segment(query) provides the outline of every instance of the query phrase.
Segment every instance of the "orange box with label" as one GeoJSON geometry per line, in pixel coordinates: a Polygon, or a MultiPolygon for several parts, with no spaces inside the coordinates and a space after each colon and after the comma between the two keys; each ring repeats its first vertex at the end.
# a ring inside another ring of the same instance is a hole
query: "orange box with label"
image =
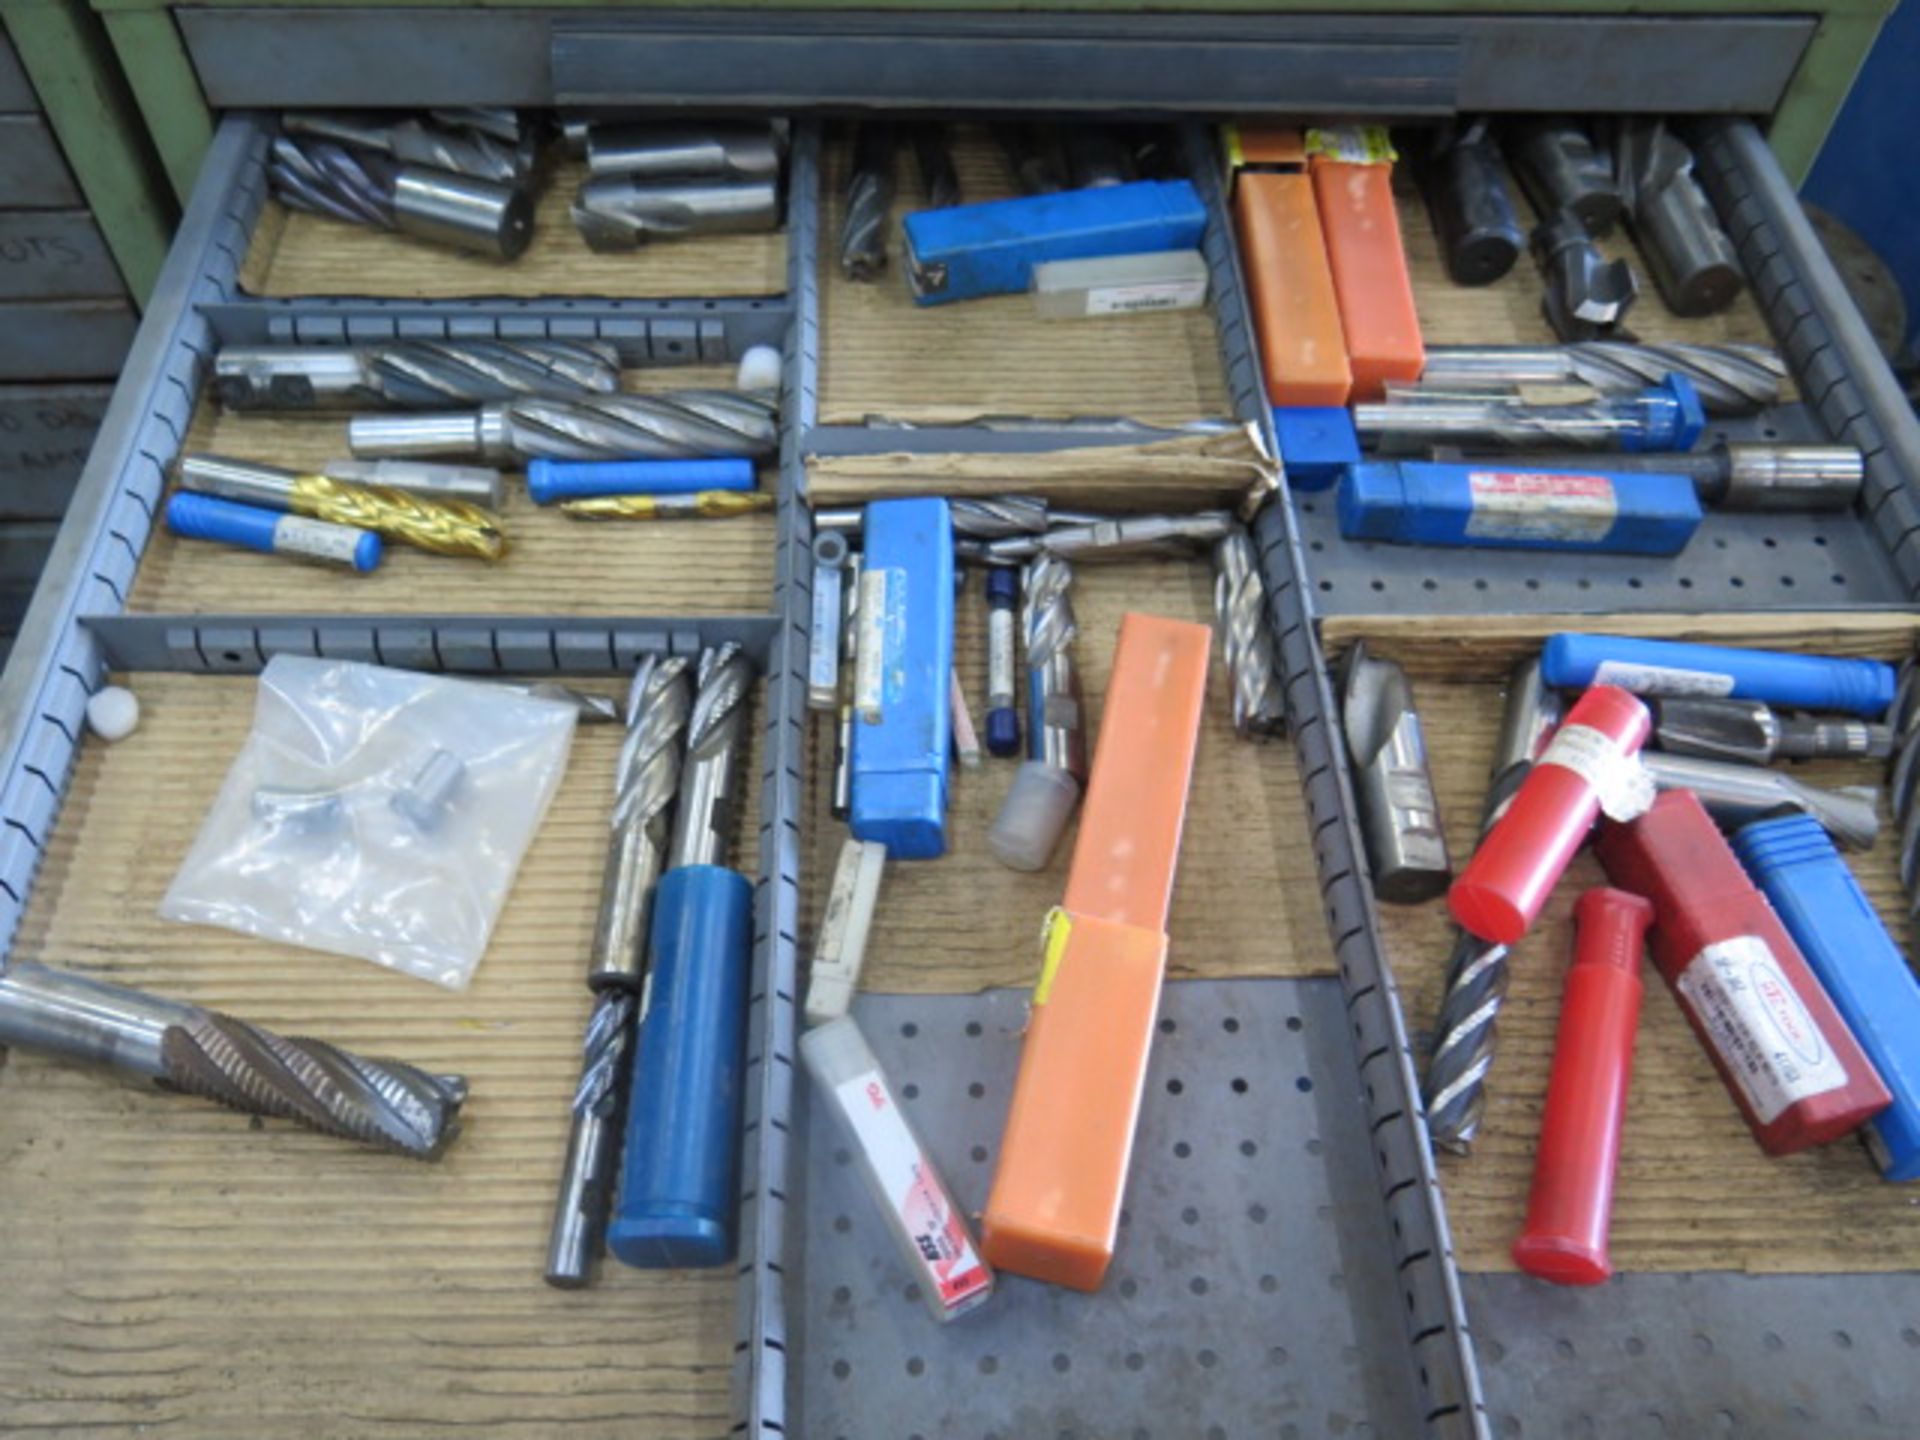
{"type": "Polygon", "coordinates": [[[1309,140],[1309,169],[1352,378],[1352,398],[1360,403],[1382,399],[1386,382],[1418,380],[1424,368],[1425,352],[1392,189],[1392,154],[1382,132],[1374,145],[1323,144],[1320,136],[1353,132],[1316,132],[1309,140]],[[1336,154],[1369,154],[1363,159],[1334,158],[1336,154]]]}

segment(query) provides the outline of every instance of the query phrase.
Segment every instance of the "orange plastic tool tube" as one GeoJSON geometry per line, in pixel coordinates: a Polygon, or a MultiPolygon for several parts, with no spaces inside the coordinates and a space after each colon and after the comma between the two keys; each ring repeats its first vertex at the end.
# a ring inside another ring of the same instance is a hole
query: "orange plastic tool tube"
{"type": "Polygon", "coordinates": [[[1232,205],[1269,397],[1274,405],[1296,407],[1339,407],[1347,404],[1353,384],[1336,293],[1311,180],[1306,174],[1246,170],[1237,174],[1232,205]]]}
{"type": "Polygon", "coordinates": [[[1112,1258],[1165,965],[1167,916],[1204,700],[1211,635],[1205,626],[1131,613],[1123,618],[1064,904],[1052,919],[992,1190],[982,1221],[983,1251],[993,1266],[1087,1292],[1099,1288],[1112,1258]]]}
{"type": "Polygon", "coordinates": [[[1315,156],[1309,166],[1353,382],[1352,398],[1359,403],[1382,399],[1386,381],[1418,379],[1424,368],[1425,353],[1392,190],[1391,165],[1352,163],[1315,156]]]}

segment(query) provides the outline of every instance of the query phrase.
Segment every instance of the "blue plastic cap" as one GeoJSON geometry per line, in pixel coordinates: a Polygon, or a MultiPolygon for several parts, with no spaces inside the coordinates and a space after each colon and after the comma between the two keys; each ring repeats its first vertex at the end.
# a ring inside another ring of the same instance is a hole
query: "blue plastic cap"
{"type": "Polygon", "coordinates": [[[362,534],[356,544],[353,556],[353,568],[360,572],[369,572],[377,568],[382,561],[384,550],[382,538],[377,533],[367,532],[362,534]]]}
{"type": "Polygon", "coordinates": [[[608,1227],[607,1244],[617,1259],[630,1266],[646,1269],[704,1268],[725,1264],[735,1251],[730,1229],[723,1219],[693,1206],[636,1217],[617,1215],[608,1227]]]}
{"type": "Polygon", "coordinates": [[[1336,506],[1340,532],[1343,538],[1351,540],[1391,540],[1400,538],[1399,523],[1405,512],[1407,496],[1401,466],[1388,462],[1353,464],[1342,469],[1336,506]]]}
{"type": "Polygon", "coordinates": [[[848,828],[856,839],[884,844],[891,859],[940,859],[946,852],[946,785],[943,775],[930,771],[875,773],[857,777],[848,828]]]}
{"type": "Polygon", "coordinates": [[[986,716],[986,730],[985,741],[988,752],[996,756],[1013,756],[1020,753],[1020,727],[1017,713],[1014,709],[1002,707],[989,710],[986,716]]]}
{"type": "Polygon", "coordinates": [[[1623,436],[1621,449],[1631,452],[1686,451],[1691,449],[1705,429],[1706,417],[1697,389],[1683,374],[1671,373],[1660,384],[1650,388],[1639,397],[1646,427],[1639,433],[1628,431],[1623,436]]]}
{"type": "Polygon", "coordinates": [[[985,586],[986,599],[990,605],[1013,605],[1018,603],[1020,592],[1019,572],[1014,566],[994,565],[987,568],[985,586]]]}
{"type": "Polygon", "coordinates": [[[1273,407],[1272,414],[1282,461],[1292,490],[1307,492],[1326,490],[1338,482],[1346,467],[1360,462],[1361,449],[1350,411],[1342,407],[1273,407]]]}

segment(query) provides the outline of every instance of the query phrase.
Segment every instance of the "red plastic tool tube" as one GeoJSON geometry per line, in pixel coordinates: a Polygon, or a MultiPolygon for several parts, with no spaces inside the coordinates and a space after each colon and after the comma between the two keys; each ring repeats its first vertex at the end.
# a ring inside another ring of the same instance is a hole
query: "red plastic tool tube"
{"type": "Polygon", "coordinates": [[[1608,1241],[1611,1207],[1643,988],[1638,969],[1653,907],[1646,899],[1618,890],[1598,887],[1583,894],[1575,908],[1576,950],[1566,983],[1525,1225],[1511,1252],[1518,1268],[1541,1279],[1568,1285],[1599,1284],[1611,1276],[1608,1241]]]}
{"type": "Polygon", "coordinates": [[[1599,814],[1603,788],[1617,785],[1650,732],[1650,712],[1638,698],[1614,686],[1593,686],[1582,695],[1449,892],[1449,906],[1457,923],[1477,937],[1498,943],[1515,944],[1527,933],[1599,814]]]}

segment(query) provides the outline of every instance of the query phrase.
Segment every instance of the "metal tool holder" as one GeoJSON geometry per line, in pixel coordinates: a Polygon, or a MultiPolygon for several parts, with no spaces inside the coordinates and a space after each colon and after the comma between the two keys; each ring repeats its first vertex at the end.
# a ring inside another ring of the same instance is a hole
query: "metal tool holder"
{"type": "MultiPolygon", "coordinates": [[[[112,668],[249,673],[283,650],[491,673],[607,674],[647,651],[681,653],[727,638],[749,646],[767,675],[734,1373],[734,1434],[866,1436],[859,1415],[926,1413],[928,1434],[1108,1433],[1123,1405],[1147,1434],[1241,1434],[1251,1413],[1272,1433],[1321,1433],[1335,1415],[1385,1434],[1480,1435],[1490,1430],[1469,1315],[1501,1334],[1514,1365],[1485,1371],[1494,1413],[1589,1415],[1607,1428],[1627,1393],[1644,1409],[1648,1379],[1622,1357],[1611,1387],[1586,1383],[1563,1403],[1529,1334],[1541,1302],[1516,1276],[1461,1282],[1417,1102],[1414,1058],[1365,879],[1352,788],[1316,627],[1325,561],[1307,545],[1318,516],[1283,494],[1261,511],[1255,528],[1339,980],[1173,982],[1151,1081],[1141,1161],[1165,1167],[1166,1194],[1135,1197],[1119,1265],[1105,1295],[1082,1300],[1015,1283],[989,1312],[916,1347],[891,1307],[925,1319],[845,1235],[845,1178],[796,1075],[811,535],[805,457],[861,449],[865,432],[818,425],[821,130],[800,122],[789,162],[788,293],[755,300],[258,300],[239,293],[236,275],[264,201],[264,124],[243,114],[223,121],[17,649],[0,686],[0,943],[11,944],[73,769],[87,695],[112,668]],[[220,342],[432,334],[602,336],[651,359],[732,359],[749,343],[783,337],[785,362],[774,590],[766,613],[752,616],[128,615],[122,613],[210,357],[220,342]],[[1185,1134],[1168,1079],[1209,1091],[1225,1078],[1272,1084],[1280,1096],[1244,1136],[1185,1134]],[[1203,1238],[1185,1216],[1220,1195],[1234,1198],[1236,1217],[1203,1238]],[[1127,1336],[1145,1330],[1167,1343],[1129,1348],[1127,1336]]],[[[1785,185],[1746,122],[1714,122],[1702,164],[1810,398],[1830,426],[1874,455],[1874,525],[1900,526],[1920,468],[1901,460],[1911,440],[1884,403],[1877,361],[1858,349],[1845,305],[1781,206],[1785,185]]],[[[858,1008],[883,1059],[927,1097],[915,1117],[952,1167],[964,1202],[981,1199],[992,1132],[958,1096],[1007,1072],[1021,995],[993,991],[978,997],[865,998],[858,1008]]],[[[1237,415],[1272,436],[1242,284],[1208,134],[1189,124],[1184,144],[1210,218],[1204,242],[1224,370],[1237,415]]],[[[1038,451],[1087,441],[1080,431],[966,432],[886,430],[887,449],[1038,451]]],[[[1588,1311],[1564,1305],[1555,1319],[1595,1375],[1584,1337],[1620,1323],[1613,1307],[1646,1304],[1649,1337],[1671,1277],[1649,1278],[1588,1311]]],[[[1578,568],[1557,564],[1558,581],[1503,609],[1619,608],[1615,592],[1580,589],[1578,568]]],[[[1906,601],[1901,532],[1853,603],[1906,601]]],[[[1709,597],[1676,588],[1655,592],[1662,608],[1707,608],[1709,597]]],[[[1468,608],[1452,589],[1408,597],[1422,609],[1468,608]]],[[[1753,1310],[1759,1281],[1725,1286],[1729,1302],[1753,1310]]],[[[1729,589],[1710,598],[1724,609],[1762,597],[1729,589]]],[[[1891,1276],[1872,1291],[1909,1303],[1891,1276]]]]}

